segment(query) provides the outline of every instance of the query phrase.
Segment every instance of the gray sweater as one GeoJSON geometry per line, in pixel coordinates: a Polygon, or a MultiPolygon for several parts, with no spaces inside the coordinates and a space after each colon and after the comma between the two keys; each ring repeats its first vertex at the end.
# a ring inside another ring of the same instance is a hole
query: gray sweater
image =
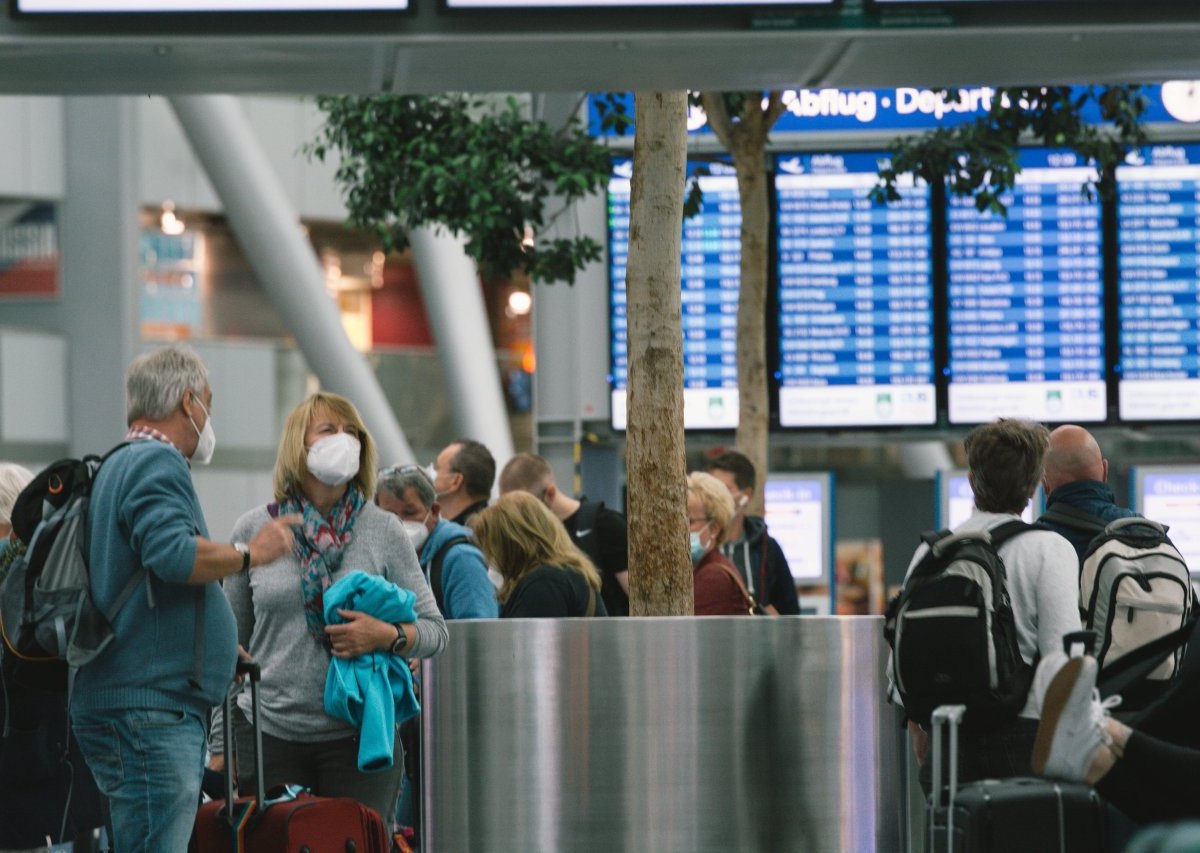
{"type": "MultiPolygon", "coordinates": [[[[262,667],[260,695],[263,732],[278,738],[296,741],[332,740],[352,736],[356,729],[324,713],[323,696],[330,655],[307,631],[300,580],[300,562],[291,552],[279,560],[227,578],[223,585],[236,619],[238,641],[262,667]]],[[[397,518],[368,502],[361,509],[338,571],[332,575],[333,583],[355,570],[381,576],[415,593],[418,616],[416,641],[406,652],[411,657],[430,657],[443,651],[448,638],[447,627],[426,582],[413,547],[397,518]]],[[[243,514],[233,529],[232,542],[248,542],[270,517],[265,506],[243,514]]],[[[223,747],[218,711],[213,722],[212,748],[215,753],[223,747]]],[[[249,719],[251,712],[250,692],[244,691],[237,701],[249,719]]]]}

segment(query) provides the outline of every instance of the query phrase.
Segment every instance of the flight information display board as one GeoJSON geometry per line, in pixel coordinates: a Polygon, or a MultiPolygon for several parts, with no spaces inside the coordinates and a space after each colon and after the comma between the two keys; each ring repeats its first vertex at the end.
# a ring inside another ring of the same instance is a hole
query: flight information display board
{"type": "Polygon", "coordinates": [[[768,529],[783,551],[794,579],[797,583],[812,584],[828,583],[832,577],[833,517],[833,475],[827,472],[771,474],[764,485],[764,515],[768,529]]]}
{"type": "Polygon", "coordinates": [[[400,11],[409,9],[409,0],[16,0],[16,12],[23,14],[56,13],[79,13],[94,14],[117,13],[142,13],[149,14],[195,12],[285,12],[368,11],[375,10],[400,11]]]}
{"type": "Polygon", "coordinates": [[[1093,422],[1107,419],[1101,208],[1098,199],[1085,197],[1080,188],[1096,173],[1072,151],[1025,149],[1017,154],[1021,169],[1013,192],[1004,195],[1009,217],[976,211],[973,198],[949,197],[947,212],[949,360],[948,417],[952,424],[973,424],[1013,415],[1047,422],[1093,422]]]}
{"type": "MultiPolygon", "coordinates": [[[[970,517],[975,507],[973,491],[970,484],[967,471],[939,471],[936,480],[936,486],[938,494],[937,515],[937,527],[955,529],[970,517]]],[[[1043,488],[1039,486],[1034,496],[1026,506],[1021,516],[1026,522],[1031,523],[1044,512],[1045,497],[1043,488]]]]}
{"type": "Polygon", "coordinates": [[[1118,414],[1123,421],[1200,420],[1200,195],[1200,145],[1158,145],[1132,152],[1117,170],[1119,345],[1118,388],[1118,414]]]}
{"type": "Polygon", "coordinates": [[[1136,466],[1131,469],[1131,482],[1134,494],[1132,503],[1133,509],[1148,518],[1168,527],[1168,535],[1183,557],[1194,578],[1200,575],[1200,466],[1136,466]]]}
{"type": "Polygon", "coordinates": [[[763,6],[833,6],[840,0],[443,0],[447,9],[492,9],[505,10],[557,8],[562,9],[647,8],[679,6],[705,6],[733,8],[763,6]]]}
{"type": "Polygon", "coordinates": [[[775,183],[778,211],[779,335],[780,359],[779,421],[783,427],[926,425],[937,422],[934,377],[929,188],[909,182],[901,187],[902,199],[885,206],[872,203],[866,194],[878,181],[881,154],[867,153],[785,155],[777,158],[775,183]]]}
{"type": "MultiPolygon", "coordinates": [[[[737,383],[736,328],[740,274],[740,205],[734,169],[722,163],[706,163],[710,175],[697,177],[703,193],[702,211],[683,223],[682,262],[682,308],[684,375],[684,426],[689,429],[728,429],[737,427],[739,406],[737,383]]],[[[632,160],[616,160],[608,189],[608,228],[609,234],[611,357],[612,363],[611,418],[614,429],[627,428],[628,349],[625,276],[629,247],[630,186],[632,160]]],[[[688,173],[694,177],[701,164],[689,164],[688,173]]]]}

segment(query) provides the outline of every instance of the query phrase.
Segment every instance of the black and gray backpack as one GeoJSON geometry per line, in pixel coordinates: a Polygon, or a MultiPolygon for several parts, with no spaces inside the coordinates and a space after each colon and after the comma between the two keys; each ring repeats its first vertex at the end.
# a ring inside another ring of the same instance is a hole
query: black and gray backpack
{"type": "Polygon", "coordinates": [[[945,704],[965,704],[964,726],[976,731],[992,729],[1016,717],[1026,700],[1034,669],[1022,660],[1007,584],[1007,572],[997,550],[1006,540],[1034,528],[1016,519],[988,531],[934,532],[920,536],[930,549],[910,573],[900,594],[890,603],[885,622],[885,637],[892,649],[891,676],[909,719],[928,726],[933,709],[945,704]]]}

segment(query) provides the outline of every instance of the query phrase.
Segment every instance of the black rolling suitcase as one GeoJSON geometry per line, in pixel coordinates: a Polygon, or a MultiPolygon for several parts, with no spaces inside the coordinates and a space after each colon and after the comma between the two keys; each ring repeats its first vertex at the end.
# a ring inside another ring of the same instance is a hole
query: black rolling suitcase
{"type": "Polygon", "coordinates": [[[941,706],[932,714],[932,791],[927,805],[926,848],[929,853],[1101,853],[1108,850],[1109,827],[1105,804],[1088,785],[1031,777],[978,781],[959,787],[957,783],[958,727],[966,706],[941,706]],[[943,788],[941,776],[943,736],[946,725],[950,727],[949,784],[943,788]]]}

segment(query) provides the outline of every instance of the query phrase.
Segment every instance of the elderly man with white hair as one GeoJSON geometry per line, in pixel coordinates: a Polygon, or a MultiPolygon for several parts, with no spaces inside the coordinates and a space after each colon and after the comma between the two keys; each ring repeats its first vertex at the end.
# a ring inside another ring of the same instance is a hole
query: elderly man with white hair
{"type": "Polygon", "coordinates": [[[28,469],[18,464],[6,462],[0,462],[0,556],[4,553],[12,531],[11,516],[13,507],[19,494],[34,476],[28,469]]]}

